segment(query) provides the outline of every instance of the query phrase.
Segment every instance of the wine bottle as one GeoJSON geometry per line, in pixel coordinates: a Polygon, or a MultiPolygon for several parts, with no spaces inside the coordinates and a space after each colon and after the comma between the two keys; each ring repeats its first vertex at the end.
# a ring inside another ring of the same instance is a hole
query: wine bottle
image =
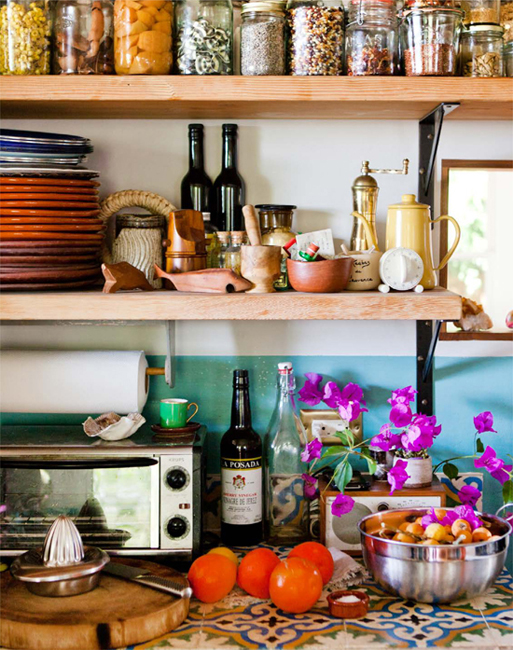
{"type": "Polygon", "coordinates": [[[221,534],[222,540],[226,545],[249,546],[259,543],[262,539],[262,519],[263,513],[262,484],[262,445],[260,437],[252,428],[249,394],[248,370],[235,370],[233,377],[233,396],[230,428],[224,435],[221,442],[221,483],[222,497],[221,534]]]}
{"type": "Polygon", "coordinates": [[[242,212],[242,208],[245,203],[245,187],[244,182],[237,170],[237,136],[238,126],[234,124],[223,124],[223,153],[222,170],[214,182],[211,195],[212,224],[220,231],[239,231],[244,230],[244,224],[242,212]]]}
{"type": "Polygon", "coordinates": [[[212,186],[212,182],[206,173],[204,167],[204,133],[202,124],[189,124],[189,169],[182,181],[181,186],[181,209],[193,209],[202,212],[207,221],[210,211],[210,194],[212,186]]]}

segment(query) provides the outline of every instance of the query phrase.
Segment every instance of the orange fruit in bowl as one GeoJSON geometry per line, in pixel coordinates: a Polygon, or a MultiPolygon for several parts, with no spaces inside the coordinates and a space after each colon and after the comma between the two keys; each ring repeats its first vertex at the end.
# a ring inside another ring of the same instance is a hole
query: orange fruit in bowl
{"type": "Polygon", "coordinates": [[[407,528],[410,526],[410,522],[406,521],[399,525],[398,530],[402,532],[406,532],[407,528]]]}
{"type": "Polygon", "coordinates": [[[406,533],[402,532],[397,532],[392,539],[394,540],[392,541],[399,541],[405,543],[416,543],[416,540],[411,536],[406,533]]]}
{"type": "Polygon", "coordinates": [[[207,603],[217,602],[226,596],[231,590],[236,583],[237,568],[234,562],[223,555],[215,554],[206,554],[196,559],[191,566],[188,574],[188,578],[195,597],[201,601],[207,603]]]}
{"type": "Polygon", "coordinates": [[[434,511],[435,515],[439,521],[440,521],[446,517],[447,513],[448,512],[444,509],[440,508],[435,508],[434,511]]]}
{"type": "Polygon", "coordinates": [[[489,540],[492,536],[491,532],[487,528],[483,527],[477,527],[472,533],[472,542],[475,543],[489,540]]]}
{"type": "Polygon", "coordinates": [[[459,543],[460,544],[467,544],[472,542],[472,533],[470,530],[466,529],[460,529],[455,536],[455,542],[459,543]]]}
{"type": "Polygon", "coordinates": [[[406,527],[405,532],[408,533],[418,536],[420,536],[424,534],[424,528],[422,525],[415,523],[411,523],[406,527]]]}
{"type": "Polygon", "coordinates": [[[470,525],[466,520],[462,519],[458,519],[453,522],[453,523],[451,527],[451,531],[453,535],[457,538],[460,532],[464,530],[471,531],[471,527],[470,525]]]}
{"type": "Polygon", "coordinates": [[[332,555],[325,546],[317,542],[304,542],[291,550],[288,556],[289,558],[300,557],[310,561],[317,566],[321,574],[323,580],[323,584],[326,585],[330,580],[333,574],[334,568],[334,563],[332,555]]]}
{"type": "Polygon", "coordinates": [[[312,608],[322,594],[323,582],[321,573],[315,564],[301,557],[289,557],[276,566],[271,576],[269,585],[270,597],[275,606],[287,613],[303,613],[312,608]]]}
{"type": "Polygon", "coordinates": [[[239,562],[237,555],[230,549],[226,547],[217,547],[210,550],[207,554],[217,554],[226,557],[233,562],[238,566],[239,562]]]}
{"type": "Polygon", "coordinates": [[[425,539],[427,540],[422,540],[420,543],[423,545],[439,545],[438,542],[433,539],[425,539]]]}
{"type": "Polygon", "coordinates": [[[444,526],[438,523],[433,523],[429,524],[425,530],[425,534],[427,538],[435,539],[433,540],[437,541],[444,541],[447,533],[444,526]]]}
{"type": "Polygon", "coordinates": [[[270,598],[269,589],[269,583],[271,575],[276,566],[280,564],[280,559],[272,550],[264,548],[260,548],[250,551],[241,561],[238,569],[237,578],[237,584],[245,591],[252,596],[264,599],[270,598]]]}

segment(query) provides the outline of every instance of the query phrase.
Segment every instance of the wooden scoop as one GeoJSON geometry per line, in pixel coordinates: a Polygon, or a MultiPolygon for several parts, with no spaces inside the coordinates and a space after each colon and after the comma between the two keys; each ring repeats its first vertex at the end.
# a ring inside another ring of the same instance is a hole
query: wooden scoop
{"type": "Polygon", "coordinates": [[[245,205],[242,209],[245,221],[245,227],[251,246],[257,246],[262,244],[262,241],[259,220],[253,205],[245,205]]]}

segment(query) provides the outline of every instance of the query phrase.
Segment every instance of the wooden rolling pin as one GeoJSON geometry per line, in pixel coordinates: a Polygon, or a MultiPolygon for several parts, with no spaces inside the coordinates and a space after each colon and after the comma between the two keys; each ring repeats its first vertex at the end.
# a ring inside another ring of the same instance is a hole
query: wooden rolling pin
{"type": "Polygon", "coordinates": [[[245,205],[242,209],[245,221],[245,227],[251,246],[257,246],[262,245],[262,241],[259,220],[253,205],[245,205]]]}

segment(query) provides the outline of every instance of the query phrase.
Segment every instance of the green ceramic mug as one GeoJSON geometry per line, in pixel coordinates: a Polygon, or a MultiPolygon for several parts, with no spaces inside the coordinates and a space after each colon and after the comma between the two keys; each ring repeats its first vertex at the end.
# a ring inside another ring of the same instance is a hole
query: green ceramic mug
{"type": "Polygon", "coordinates": [[[195,416],[199,408],[197,404],[193,402],[189,403],[188,400],[179,398],[161,399],[160,406],[160,423],[162,428],[169,428],[169,429],[185,427],[188,422],[195,416]],[[194,412],[187,418],[188,411],[190,407],[195,407],[194,412]]]}

